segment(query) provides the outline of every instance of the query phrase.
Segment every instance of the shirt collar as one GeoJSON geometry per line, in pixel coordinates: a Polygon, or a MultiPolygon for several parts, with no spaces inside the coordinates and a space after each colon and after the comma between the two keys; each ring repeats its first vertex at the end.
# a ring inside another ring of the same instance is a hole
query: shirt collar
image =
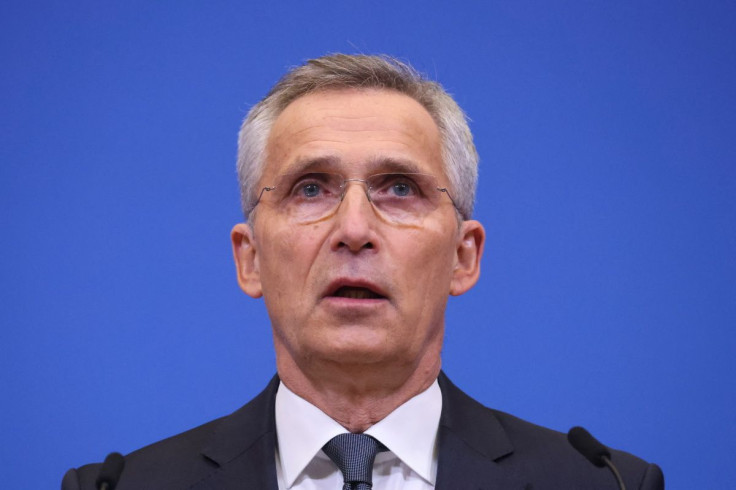
{"type": "MultiPolygon", "coordinates": [[[[436,380],[428,389],[407,401],[382,420],[370,427],[365,433],[376,438],[403,462],[429,483],[434,484],[436,472],[436,441],[442,405],[441,391],[436,380]]],[[[320,451],[323,445],[336,435],[346,432],[345,428],[328,416],[318,408],[289,390],[284,384],[280,382],[275,401],[275,415],[278,443],[278,452],[286,486],[291,487],[299,475],[320,451]]]]}
{"type": "Polygon", "coordinates": [[[442,406],[442,395],[438,384],[436,380],[428,389],[412,398],[400,406],[379,422],[369,428],[365,433],[374,437],[382,443],[403,462],[426,481],[434,485],[436,472],[436,458],[435,454],[437,436],[442,406]]]}
{"type": "Polygon", "coordinates": [[[281,382],[276,393],[275,408],[275,416],[278,444],[278,452],[285,482],[289,489],[298,476],[321,449],[323,445],[333,437],[346,431],[343,427],[315,406],[294,393],[281,382]]]}

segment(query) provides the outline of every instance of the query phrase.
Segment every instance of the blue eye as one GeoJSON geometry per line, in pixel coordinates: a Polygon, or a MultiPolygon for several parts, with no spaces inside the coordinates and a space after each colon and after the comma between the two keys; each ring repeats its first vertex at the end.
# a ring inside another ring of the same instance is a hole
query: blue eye
{"type": "Polygon", "coordinates": [[[412,188],[410,184],[404,181],[399,181],[394,183],[393,183],[391,187],[392,191],[396,196],[403,197],[409,196],[412,192],[412,188]]]}
{"type": "Polygon", "coordinates": [[[388,199],[405,201],[415,199],[422,196],[422,182],[417,180],[420,174],[413,174],[388,173],[384,174],[376,174],[370,177],[368,183],[372,197],[379,199],[388,199]]]}
{"type": "Polygon", "coordinates": [[[309,183],[302,186],[301,189],[302,192],[305,197],[315,197],[319,195],[321,190],[319,185],[315,183],[309,183]]]}

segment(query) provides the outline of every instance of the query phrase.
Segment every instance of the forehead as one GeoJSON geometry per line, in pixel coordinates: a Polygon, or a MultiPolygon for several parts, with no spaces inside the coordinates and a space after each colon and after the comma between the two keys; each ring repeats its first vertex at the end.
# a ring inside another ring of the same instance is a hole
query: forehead
{"type": "Polygon", "coordinates": [[[305,165],[314,166],[315,162],[329,162],[331,169],[357,175],[390,169],[384,168],[401,162],[414,171],[429,173],[443,179],[439,128],[424,107],[412,98],[394,91],[349,89],[312,93],[297,99],[284,109],[273,125],[266,147],[266,164],[264,178],[298,170],[305,165]]]}

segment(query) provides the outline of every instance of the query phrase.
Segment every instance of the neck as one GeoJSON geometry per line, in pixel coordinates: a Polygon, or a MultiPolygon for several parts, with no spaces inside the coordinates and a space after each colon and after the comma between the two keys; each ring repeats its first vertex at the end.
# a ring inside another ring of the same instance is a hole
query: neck
{"type": "Polygon", "coordinates": [[[331,361],[312,361],[305,369],[277,348],[277,363],[280,379],[291,391],[313,404],[352,433],[363,432],[384,418],[401,405],[413,397],[426,390],[435,380],[439,374],[441,363],[439,349],[427,352],[415,363],[399,365],[384,363],[380,365],[347,365],[331,361]]]}

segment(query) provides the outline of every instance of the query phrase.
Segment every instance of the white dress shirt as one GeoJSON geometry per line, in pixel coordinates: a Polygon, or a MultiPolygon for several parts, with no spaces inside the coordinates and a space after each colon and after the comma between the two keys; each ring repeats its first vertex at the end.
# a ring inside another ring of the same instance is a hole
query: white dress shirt
{"type": "MultiPolygon", "coordinates": [[[[437,469],[437,435],[442,405],[441,391],[436,380],[428,389],[407,401],[365,432],[378,440],[390,450],[378,454],[375,460],[373,472],[373,490],[425,490],[434,488],[437,469]]],[[[315,406],[292,392],[281,382],[275,399],[275,415],[278,443],[276,454],[276,467],[279,490],[341,490],[343,483],[342,473],[320,448],[334,436],[348,431],[315,406]]]]}

